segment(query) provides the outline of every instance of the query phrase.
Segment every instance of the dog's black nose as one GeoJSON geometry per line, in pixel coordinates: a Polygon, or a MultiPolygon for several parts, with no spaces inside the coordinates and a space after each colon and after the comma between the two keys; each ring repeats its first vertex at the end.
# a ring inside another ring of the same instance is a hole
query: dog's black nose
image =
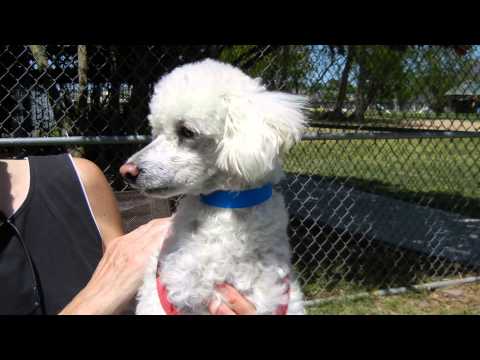
{"type": "Polygon", "coordinates": [[[135,164],[131,163],[126,163],[120,167],[119,171],[122,177],[124,178],[129,182],[134,183],[140,173],[140,170],[135,164]]]}

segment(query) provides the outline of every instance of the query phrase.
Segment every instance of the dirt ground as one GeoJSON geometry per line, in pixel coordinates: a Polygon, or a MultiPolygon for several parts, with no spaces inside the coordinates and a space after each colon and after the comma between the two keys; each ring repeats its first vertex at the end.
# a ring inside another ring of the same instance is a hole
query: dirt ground
{"type": "Polygon", "coordinates": [[[407,120],[408,127],[420,129],[431,130],[456,131],[469,131],[473,132],[480,131],[480,121],[454,120],[407,120]]]}

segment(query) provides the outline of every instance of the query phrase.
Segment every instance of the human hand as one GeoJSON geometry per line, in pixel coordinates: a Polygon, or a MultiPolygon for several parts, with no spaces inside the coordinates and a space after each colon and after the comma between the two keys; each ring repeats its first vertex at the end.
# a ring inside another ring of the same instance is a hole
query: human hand
{"type": "Polygon", "coordinates": [[[216,288],[221,295],[221,297],[226,301],[222,301],[214,300],[209,303],[208,309],[212,315],[254,315],[256,312],[255,306],[243,297],[236,289],[231,286],[227,284],[219,284],[216,288]]]}
{"type": "Polygon", "coordinates": [[[146,268],[152,255],[157,253],[161,250],[164,240],[169,236],[172,218],[155,219],[129,233],[111,241],[105,249],[104,254],[88,284],[60,314],[117,314],[122,312],[134,297],[142,283],[146,268]]]}

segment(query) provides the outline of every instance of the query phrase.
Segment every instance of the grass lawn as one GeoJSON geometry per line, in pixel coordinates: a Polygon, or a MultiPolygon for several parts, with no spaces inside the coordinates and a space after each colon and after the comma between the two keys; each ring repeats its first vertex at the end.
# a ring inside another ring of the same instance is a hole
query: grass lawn
{"type": "Polygon", "coordinates": [[[320,305],[315,306],[308,308],[308,313],[312,315],[480,315],[480,284],[476,283],[436,290],[431,292],[427,291],[411,292],[403,294],[383,297],[375,296],[353,300],[341,300],[320,305]]]}
{"type": "Polygon", "coordinates": [[[325,140],[303,141],[294,147],[287,158],[284,166],[286,171],[308,175],[316,175],[348,183],[364,191],[378,193],[409,201],[464,214],[473,217],[480,218],[480,138],[466,138],[464,139],[421,139],[375,140],[343,140],[339,141],[325,140]]]}
{"type": "MultiPolygon", "coordinates": [[[[467,217],[480,218],[480,138],[451,139],[344,140],[321,140],[303,141],[292,149],[285,161],[284,167],[287,172],[321,177],[326,185],[331,181],[352,186],[365,192],[380,194],[405,201],[460,214],[467,217]]],[[[312,234],[314,224],[300,223],[295,231],[305,237],[301,240],[295,252],[300,253],[305,263],[298,266],[305,281],[304,290],[307,299],[333,297],[390,287],[396,287],[416,284],[475,273],[475,269],[466,269],[462,265],[444,262],[403,249],[385,246],[380,242],[364,238],[359,234],[341,234],[320,224],[312,234]]],[[[355,301],[329,303],[311,310],[315,313],[409,313],[422,310],[412,305],[411,309],[401,307],[403,303],[412,304],[425,298],[425,294],[407,294],[380,299],[370,298],[355,301]]],[[[453,311],[463,311],[452,306],[453,311]]]]}

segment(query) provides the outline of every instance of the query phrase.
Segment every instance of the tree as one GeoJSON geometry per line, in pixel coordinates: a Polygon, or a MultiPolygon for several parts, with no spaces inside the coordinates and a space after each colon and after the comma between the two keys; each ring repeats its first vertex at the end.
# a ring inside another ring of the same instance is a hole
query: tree
{"type": "Polygon", "coordinates": [[[357,77],[355,101],[355,111],[352,117],[355,121],[363,121],[365,113],[370,105],[374,104],[392,104],[403,91],[402,84],[405,84],[405,61],[406,51],[399,51],[386,46],[357,46],[355,54],[357,77]]]}
{"type": "Polygon", "coordinates": [[[346,58],[340,81],[338,90],[338,94],[336,98],[335,109],[334,107],[333,113],[337,116],[342,116],[342,110],[345,99],[347,94],[347,90],[349,83],[349,77],[351,69],[354,62],[356,52],[354,46],[348,46],[346,58]]]}
{"type": "Polygon", "coordinates": [[[475,59],[474,54],[468,52],[461,56],[453,55],[450,49],[439,47],[429,47],[427,48],[419,48],[416,55],[417,59],[415,63],[414,70],[416,78],[416,85],[424,96],[429,107],[436,113],[441,113],[445,111],[445,108],[448,104],[447,92],[454,87],[459,85],[472,76],[472,70],[475,65],[475,59]]]}
{"type": "Polygon", "coordinates": [[[332,53],[345,59],[342,72],[339,76],[336,103],[333,111],[327,111],[322,118],[339,119],[347,119],[342,110],[350,80],[350,75],[354,72],[355,100],[355,110],[350,119],[357,121],[362,121],[369,106],[375,103],[396,104],[399,108],[404,109],[415,100],[423,96],[427,98],[431,107],[438,112],[443,111],[446,104],[445,92],[459,79],[459,75],[468,72],[472,65],[469,51],[471,47],[462,45],[422,46],[414,46],[398,45],[382,46],[332,45],[328,47],[332,53]]]}
{"type": "Polygon", "coordinates": [[[227,62],[239,67],[253,77],[261,77],[267,87],[271,89],[287,91],[297,93],[305,93],[309,90],[308,75],[313,67],[311,55],[312,47],[303,45],[284,46],[276,45],[240,45],[238,46],[226,47],[221,53],[220,60],[227,62]]]}

